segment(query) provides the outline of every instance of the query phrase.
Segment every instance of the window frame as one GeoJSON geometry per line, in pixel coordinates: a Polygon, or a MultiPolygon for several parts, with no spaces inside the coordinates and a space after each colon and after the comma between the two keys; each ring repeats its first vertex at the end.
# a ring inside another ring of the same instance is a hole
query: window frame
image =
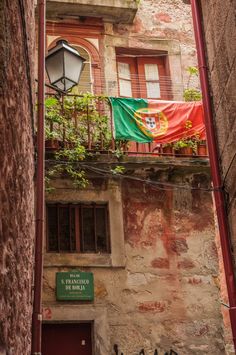
{"type": "Polygon", "coordinates": [[[131,83],[132,97],[137,98],[147,98],[147,82],[152,82],[151,80],[146,80],[145,71],[145,64],[156,64],[158,67],[159,79],[152,81],[154,82],[158,82],[160,86],[160,98],[153,98],[149,97],[148,99],[159,99],[163,100],[167,99],[171,99],[171,93],[168,94],[167,85],[163,77],[167,77],[170,78],[168,69],[167,64],[167,55],[153,56],[132,56],[126,55],[128,56],[117,54],[116,58],[117,64],[117,74],[118,88],[120,97],[128,97],[126,96],[120,96],[120,85],[119,80],[120,80],[118,68],[118,63],[126,63],[130,65],[131,83]]]}
{"type": "MultiPolygon", "coordinates": [[[[87,203],[96,201],[98,203],[108,203],[109,211],[109,221],[108,219],[110,238],[110,245],[111,253],[104,254],[62,253],[48,253],[46,249],[46,222],[44,225],[44,264],[45,268],[64,267],[80,268],[81,267],[85,268],[89,267],[114,268],[119,267],[124,268],[126,264],[125,233],[123,203],[122,197],[121,182],[113,179],[104,180],[102,185],[99,177],[99,185],[94,182],[89,189],[75,189],[72,184],[68,188],[68,183],[63,180],[59,180],[54,184],[55,190],[46,196],[46,203],[76,203],[87,203]]],[[[46,208],[45,210],[45,222],[46,220],[46,208]]]]}
{"type": "MultiPolygon", "coordinates": [[[[132,94],[138,92],[139,94],[139,87],[137,79],[137,69],[135,61],[135,58],[129,57],[120,57],[118,55],[117,60],[117,73],[118,83],[119,95],[120,93],[120,79],[124,79],[119,77],[119,69],[118,67],[119,63],[124,63],[129,65],[130,69],[130,73],[131,79],[130,78],[131,86],[131,90],[132,96],[130,97],[139,97],[132,94]],[[119,58],[119,61],[118,59],[119,58]]],[[[120,96],[123,97],[129,97],[127,96],[120,96]]]]}
{"type": "Polygon", "coordinates": [[[111,248],[109,214],[109,206],[108,202],[96,202],[90,201],[88,202],[68,203],[56,202],[46,203],[46,252],[50,254],[53,253],[60,254],[60,253],[64,254],[69,253],[67,254],[77,253],[85,255],[86,254],[105,254],[103,255],[111,254],[111,248]],[[82,209],[87,207],[93,209],[93,217],[94,215],[93,223],[96,223],[96,219],[95,217],[97,208],[103,208],[105,212],[105,227],[106,233],[105,237],[106,245],[106,251],[100,251],[98,250],[96,230],[96,225],[94,231],[94,251],[82,251],[84,242],[82,222],[82,209]],[[59,214],[58,212],[60,208],[65,208],[69,209],[69,216],[70,224],[69,222],[70,234],[70,250],[60,250],[60,227],[59,214]],[[51,207],[57,207],[57,243],[58,247],[57,250],[50,250],[49,241],[49,219],[48,208],[51,207]],[[71,217],[72,219],[71,210],[74,209],[75,217],[74,227],[75,229],[75,249],[71,249],[71,217]]]}

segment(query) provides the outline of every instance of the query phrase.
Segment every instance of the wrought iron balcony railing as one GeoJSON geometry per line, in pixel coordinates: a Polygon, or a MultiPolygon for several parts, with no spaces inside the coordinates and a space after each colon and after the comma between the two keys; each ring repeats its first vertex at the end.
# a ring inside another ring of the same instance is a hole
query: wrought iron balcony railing
{"type": "Polygon", "coordinates": [[[202,156],[207,157],[206,142],[193,141],[191,145],[180,148],[179,144],[167,144],[163,145],[155,142],[149,143],[139,143],[127,141],[115,140],[113,135],[114,127],[110,103],[107,97],[101,96],[96,96],[88,93],[81,95],[75,95],[69,94],[63,97],[57,97],[53,94],[47,94],[45,103],[46,107],[45,138],[45,146],[47,152],[53,152],[61,150],[71,150],[77,147],[84,147],[89,154],[114,154],[117,156],[125,155],[130,156],[164,156],[181,157],[202,156]]]}

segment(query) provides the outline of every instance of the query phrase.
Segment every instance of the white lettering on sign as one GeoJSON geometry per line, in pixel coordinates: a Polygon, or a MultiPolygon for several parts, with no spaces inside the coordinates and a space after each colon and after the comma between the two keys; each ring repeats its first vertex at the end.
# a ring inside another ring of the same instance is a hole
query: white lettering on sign
{"type": "Polygon", "coordinates": [[[81,284],[83,285],[87,285],[89,284],[89,280],[88,279],[86,280],[79,280],[71,279],[67,279],[65,280],[66,284],[70,284],[70,285],[74,284],[81,285],[81,284]]]}
{"type": "Polygon", "coordinates": [[[57,291],[56,289],[57,295],[57,299],[60,300],[94,300],[94,294],[93,273],[81,273],[77,274],[75,270],[75,272],[67,272],[57,273],[56,281],[57,291]]]}
{"type": "Polygon", "coordinates": [[[70,277],[73,278],[79,278],[82,276],[79,274],[70,274],[70,277]]]}
{"type": "Polygon", "coordinates": [[[83,285],[72,285],[71,288],[72,286],[72,290],[78,290],[82,291],[85,290],[85,286],[83,285]]]}

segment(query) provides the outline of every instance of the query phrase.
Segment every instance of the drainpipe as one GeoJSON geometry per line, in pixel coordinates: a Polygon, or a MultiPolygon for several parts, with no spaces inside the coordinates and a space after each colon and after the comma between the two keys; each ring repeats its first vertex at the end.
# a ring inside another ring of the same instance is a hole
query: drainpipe
{"type": "Polygon", "coordinates": [[[45,14],[46,0],[38,0],[38,108],[37,141],[36,187],[36,223],[35,260],[34,283],[33,317],[32,320],[32,355],[41,355],[41,344],[42,322],[42,284],[43,262],[43,246],[44,224],[44,155],[45,151],[44,132],[44,117],[45,113],[44,102],[45,62],[45,14]]]}
{"type": "Polygon", "coordinates": [[[233,337],[234,345],[236,350],[236,288],[234,271],[233,260],[231,249],[230,236],[225,205],[225,200],[220,171],[219,158],[217,152],[217,145],[213,120],[213,114],[212,110],[209,86],[207,63],[205,53],[204,39],[202,21],[202,14],[200,2],[199,0],[191,0],[192,13],[198,58],[199,70],[202,91],[203,99],[203,103],[205,118],[206,132],[208,144],[209,154],[214,192],[216,211],[218,219],[220,239],[225,273],[226,283],[228,292],[229,304],[229,312],[233,337]]]}

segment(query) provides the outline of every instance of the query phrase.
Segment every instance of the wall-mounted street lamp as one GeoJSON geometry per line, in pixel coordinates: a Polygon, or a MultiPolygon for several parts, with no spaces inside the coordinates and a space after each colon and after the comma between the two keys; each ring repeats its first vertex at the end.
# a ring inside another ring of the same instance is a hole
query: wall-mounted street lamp
{"type": "Polygon", "coordinates": [[[43,248],[44,226],[44,207],[45,203],[44,194],[44,183],[45,169],[44,165],[45,155],[44,123],[45,119],[45,66],[51,86],[50,87],[60,93],[64,94],[74,86],[78,84],[84,65],[85,59],[81,57],[78,51],[63,40],[58,41],[55,47],[49,51],[45,61],[45,27],[46,19],[45,14],[46,4],[46,0],[38,0],[38,78],[38,108],[37,143],[36,194],[36,224],[35,251],[34,286],[34,293],[32,323],[32,355],[41,355],[42,315],[42,286],[43,264],[43,248]]]}
{"type": "Polygon", "coordinates": [[[66,92],[74,86],[78,84],[84,65],[85,60],[79,53],[76,49],[69,45],[67,41],[63,40],[59,40],[56,44],[56,46],[49,50],[48,54],[46,57],[46,69],[50,83],[54,86],[61,91],[66,92]]]}

